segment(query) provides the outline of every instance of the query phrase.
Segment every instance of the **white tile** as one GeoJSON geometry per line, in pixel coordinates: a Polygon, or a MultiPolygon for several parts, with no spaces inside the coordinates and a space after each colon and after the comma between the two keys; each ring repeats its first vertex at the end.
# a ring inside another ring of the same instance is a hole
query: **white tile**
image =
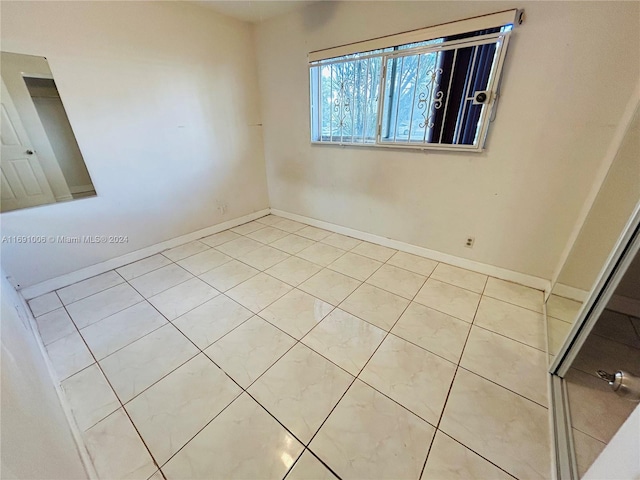
{"type": "Polygon", "coordinates": [[[289,258],[289,254],[277,249],[265,245],[244,255],[238,257],[238,260],[259,270],[265,270],[289,258]]]}
{"type": "Polygon", "coordinates": [[[194,343],[201,349],[204,349],[248,319],[253,316],[252,312],[225,296],[220,295],[173,321],[173,324],[178,328],[194,343]]]}
{"type": "Polygon", "coordinates": [[[259,248],[263,246],[263,244],[259,242],[249,238],[245,237],[241,237],[234,240],[232,240],[216,247],[216,249],[232,257],[237,258],[259,248]]]}
{"type": "Polygon", "coordinates": [[[546,303],[547,311],[547,315],[564,321],[572,323],[575,321],[582,306],[582,302],[580,302],[551,294],[546,303]]]}
{"type": "Polygon", "coordinates": [[[121,275],[126,280],[130,280],[150,272],[167,265],[171,264],[171,260],[161,254],[157,254],[116,269],[117,273],[121,275]]]}
{"type": "Polygon", "coordinates": [[[401,479],[419,477],[427,455],[428,446],[435,432],[433,427],[357,379],[310,444],[310,449],[341,477],[362,479],[377,478],[401,479]]]}
{"type": "Polygon", "coordinates": [[[363,284],[340,304],[340,308],[387,331],[391,329],[408,305],[409,301],[403,298],[371,285],[363,284]]]}
{"type": "Polygon", "coordinates": [[[359,378],[433,425],[437,425],[445,403],[456,369],[456,365],[423,349],[397,337],[390,335],[384,341],[360,374],[359,378]]]}
{"type": "Polygon", "coordinates": [[[323,243],[318,242],[297,253],[297,256],[314,263],[325,267],[343,255],[346,251],[323,243]]]}
{"type": "Polygon", "coordinates": [[[283,219],[272,225],[279,229],[291,233],[297,232],[306,226],[305,224],[301,223],[288,219],[283,219]]]}
{"type": "Polygon", "coordinates": [[[199,241],[193,241],[188,243],[162,252],[162,254],[171,260],[175,262],[204,251],[205,251],[211,248],[209,246],[199,241]]]}
{"type": "Polygon", "coordinates": [[[199,278],[211,285],[219,291],[224,292],[245,281],[259,273],[260,271],[236,260],[232,260],[199,276],[199,278]]]}
{"type": "Polygon", "coordinates": [[[471,325],[466,322],[416,303],[411,303],[394,327],[392,333],[455,363],[460,359],[471,325]]]}
{"type": "Polygon", "coordinates": [[[483,294],[494,298],[542,313],[543,297],[543,293],[538,290],[502,280],[491,277],[489,277],[483,294]]]}
{"type": "Polygon", "coordinates": [[[475,453],[438,430],[433,443],[421,479],[424,480],[440,479],[455,480],[485,480],[489,479],[496,480],[512,480],[512,477],[475,453]]]}
{"type": "Polygon", "coordinates": [[[315,227],[311,226],[305,226],[305,227],[296,231],[296,235],[302,236],[309,239],[317,241],[321,240],[325,238],[331,234],[329,231],[315,227]]]}
{"type": "Polygon", "coordinates": [[[112,270],[102,274],[63,288],[57,291],[57,293],[62,303],[66,305],[99,292],[124,282],[124,279],[114,271],[112,270]]]}
{"type": "Polygon", "coordinates": [[[488,277],[485,275],[442,263],[440,262],[431,275],[431,278],[469,290],[481,294],[483,291],[488,277]]]}
{"type": "Polygon", "coordinates": [[[263,273],[257,275],[226,292],[226,295],[255,313],[257,313],[291,290],[292,286],[263,273]]]}
{"type": "Polygon", "coordinates": [[[200,275],[221,265],[231,260],[232,258],[214,249],[210,249],[208,250],[194,255],[177,262],[180,266],[194,275],[200,275]]]}
{"type": "Polygon", "coordinates": [[[354,238],[336,233],[332,233],[332,234],[322,239],[320,242],[325,243],[344,250],[350,250],[354,248],[362,242],[362,241],[354,238]]]}
{"type": "Polygon", "coordinates": [[[572,326],[571,324],[551,317],[547,317],[548,350],[550,354],[557,355],[565,340],[572,326]]]}
{"type": "Polygon", "coordinates": [[[247,234],[247,237],[251,238],[265,244],[269,244],[274,242],[288,235],[288,233],[282,230],[268,226],[247,234]]]}
{"type": "Polygon", "coordinates": [[[439,429],[517,478],[548,478],[550,470],[550,452],[547,409],[512,392],[463,369],[458,369],[439,429]]]}
{"type": "Polygon", "coordinates": [[[81,330],[81,334],[95,357],[99,360],[166,324],[167,320],[154,308],[147,302],[142,302],[92,324],[81,330]]]}
{"type": "Polygon", "coordinates": [[[326,269],[324,269],[319,272],[298,286],[298,288],[333,305],[337,305],[355,290],[361,283],[359,281],[342,274],[326,269]]]}
{"type": "Polygon", "coordinates": [[[61,307],[62,307],[62,303],[56,293],[57,292],[51,292],[44,295],[35,298],[31,300],[29,300],[28,304],[34,316],[37,317],[44,314],[52,311],[61,307]]]}
{"type": "Polygon", "coordinates": [[[94,363],[94,360],[78,332],[73,333],[53,342],[45,347],[58,378],[61,381],[94,363]]]}
{"type": "Polygon", "coordinates": [[[146,298],[148,298],[176,285],[190,279],[194,276],[176,264],[172,264],[161,268],[131,280],[130,284],[146,298]]]}
{"type": "Polygon", "coordinates": [[[265,227],[264,224],[256,221],[252,221],[236,227],[229,229],[234,232],[242,235],[246,235],[257,230],[265,227]]]}
{"type": "Polygon", "coordinates": [[[186,313],[196,307],[219,295],[219,292],[208,284],[197,278],[193,278],[182,283],[148,299],[150,303],[156,307],[167,319],[172,320],[186,313]]]}
{"type": "Polygon", "coordinates": [[[379,268],[383,265],[381,262],[359,255],[349,252],[340,257],[328,266],[329,269],[336,271],[362,281],[366,280],[370,276],[379,268]]]}
{"type": "Polygon", "coordinates": [[[494,382],[546,407],[548,403],[547,396],[547,362],[545,352],[536,349],[484,329],[473,326],[465,347],[460,366],[494,382]]]}
{"type": "Polygon", "coordinates": [[[415,297],[414,301],[447,314],[451,315],[467,322],[472,322],[480,299],[480,295],[473,292],[432,279],[428,279],[415,297]]]}
{"type": "Polygon", "coordinates": [[[74,417],[78,426],[82,431],[86,430],[115,411],[120,407],[120,403],[98,366],[94,364],[63,381],[61,385],[74,417]]]}
{"type": "Polygon", "coordinates": [[[383,265],[380,269],[375,272],[366,282],[373,285],[408,299],[412,299],[420,289],[426,281],[426,277],[391,265],[383,265]]]}
{"type": "Polygon", "coordinates": [[[222,244],[238,238],[241,236],[236,233],[229,230],[226,230],[203,238],[199,241],[211,247],[215,247],[222,244]]]}
{"type": "Polygon", "coordinates": [[[592,331],[595,334],[635,348],[640,350],[640,319],[607,309],[605,309],[601,314],[592,331]],[[636,327],[634,323],[638,324],[636,327]]]}
{"type": "Polygon", "coordinates": [[[482,327],[526,344],[540,350],[545,350],[544,322],[543,315],[521,307],[485,296],[484,295],[479,305],[474,324],[482,327]]]}
{"type": "Polygon", "coordinates": [[[36,321],[41,338],[44,344],[46,345],[55,341],[76,331],[76,328],[71,319],[64,308],[59,308],[44,314],[36,318],[36,321]]]}
{"type": "Polygon", "coordinates": [[[383,262],[385,262],[395,254],[397,250],[386,247],[379,245],[367,242],[362,242],[354,248],[353,248],[352,252],[383,262]]]}
{"type": "Polygon", "coordinates": [[[243,391],[203,354],[200,354],[165,377],[126,405],[126,409],[149,449],[158,463],[163,464],[176,452],[181,448],[243,391]]]}
{"type": "Polygon", "coordinates": [[[285,220],[281,217],[271,214],[262,217],[255,220],[256,222],[265,224],[266,225],[274,225],[278,223],[283,220],[285,220]]]}
{"type": "Polygon", "coordinates": [[[83,328],[89,325],[116,313],[142,301],[143,297],[128,284],[121,284],[70,304],[66,307],[69,314],[78,328],[83,328]]]}
{"type": "Polygon", "coordinates": [[[355,378],[302,344],[297,344],[277,362],[249,388],[248,392],[302,442],[308,443],[355,378]]]}
{"type": "Polygon", "coordinates": [[[419,256],[403,252],[396,252],[387,262],[388,264],[402,268],[425,276],[429,276],[437,266],[438,262],[419,256]]]}
{"type": "Polygon", "coordinates": [[[271,246],[277,248],[290,254],[295,254],[304,249],[314,244],[315,241],[293,234],[291,234],[272,243],[271,246]]]}
{"type": "Polygon", "coordinates": [[[300,339],[305,335],[320,321],[333,310],[333,306],[306,293],[296,289],[294,289],[269,306],[259,314],[263,318],[295,338],[300,339]]]}
{"type": "Polygon", "coordinates": [[[253,317],[206,349],[205,353],[242,387],[246,388],[261,375],[295,344],[294,339],[259,317],[253,317]]]}
{"type": "Polygon", "coordinates": [[[169,324],[141,338],[100,361],[101,367],[118,396],[123,403],[127,402],[167,374],[198,353],[198,349],[173,326],[169,324]]]}
{"type": "Polygon", "coordinates": [[[289,473],[286,478],[288,480],[338,480],[309,450],[305,450],[289,473]]]}
{"type": "Polygon", "coordinates": [[[175,456],[162,469],[168,480],[189,479],[275,479],[281,480],[303,450],[303,446],[247,394],[243,394],[208,425],[175,456]]]}
{"type": "Polygon", "coordinates": [[[292,256],[268,269],[266,273],[295,287],[321,270],[321,267],[315,264],[297,257],[292,256]]]}
{"type": "Polygon", "coordinates": [[[582,478],[589,468],[604,449],[606,444],[573,428],[573,441],[579,477],[582,478]]]}
{"type": "Polygon", "coordinates": [[[344,369],[353,375],[357,375],[364,365],[371,357],[385,336],[385,332],[377,327],[339,309],[335,309],[302,339],[303,343],[344,369]]]}
{"type": "Polygon", "coordinates": [[[94,466],[99,477],[105,479],[147,479],[158,469],[123,409],[119,409],[85,432],[84,439],[94,466]]]}

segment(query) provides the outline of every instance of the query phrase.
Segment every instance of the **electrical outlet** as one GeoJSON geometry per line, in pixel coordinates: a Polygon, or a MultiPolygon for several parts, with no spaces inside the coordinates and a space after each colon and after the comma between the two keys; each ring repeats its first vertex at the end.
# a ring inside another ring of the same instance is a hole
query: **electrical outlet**
{"type": "Polygon", "coordinates": [[[227,212],[228,208],[228,204],[226,203],[219,203],[218,201],[217,208],[218,212],[223,215],[227,212]]]}
{"type": "Polygon", "coordinates": [[[467,237],[467,239],[465,241],[465,247],[472,248],[475,242],[475,237],[467,237]]]}

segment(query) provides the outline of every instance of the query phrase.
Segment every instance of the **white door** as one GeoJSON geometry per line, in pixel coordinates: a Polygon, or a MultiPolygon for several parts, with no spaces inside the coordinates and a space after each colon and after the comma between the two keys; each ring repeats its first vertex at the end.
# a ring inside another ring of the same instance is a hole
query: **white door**
{"type": "Polygon", "coordinates": [[[1,99],[1,122],[0,126],[1,148],[0,154],[1,190],[0,211],[5,212],[10,210],[56,202],[55,198],[35,152],[32,147],[4,81],[2,80],[1,99]]]}

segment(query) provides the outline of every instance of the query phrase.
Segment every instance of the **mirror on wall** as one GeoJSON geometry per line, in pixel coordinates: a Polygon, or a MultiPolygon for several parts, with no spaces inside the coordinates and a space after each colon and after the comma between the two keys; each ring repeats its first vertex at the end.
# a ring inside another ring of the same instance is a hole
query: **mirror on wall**
{"type": "Polygon", "coordinates": [[[1,176],[1,190],[0,211],[4,212],[53,203],[69,201],[97,195],[46,58],[35,56],[4,52],[0,52],[0,71],[2,83],[1,99],[1,124],[0,128],[1,146],[0,158],[1,176]]]}
{"type": "MultiPolygon", "coordinates": [[[[640,199],[640,111],[636,109],[619,149],[581,229],[553,287],[547,302],[547,319],[548,345],[551,362],[562,346],[586,299],[640,199]]],[[[601,328],[608,328],[605,324],[601,328]]]]}

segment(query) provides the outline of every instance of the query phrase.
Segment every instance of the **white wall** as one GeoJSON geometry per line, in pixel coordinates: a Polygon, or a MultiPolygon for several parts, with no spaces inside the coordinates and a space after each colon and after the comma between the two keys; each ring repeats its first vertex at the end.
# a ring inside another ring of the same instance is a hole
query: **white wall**
{"type": "Polygon", "coordinates": [[[1,405],[2,419],[0,431],[1,446],[0,467],[3,479],[55,479],[66,480],[87,478],[68,424],[43,358],[30,327],[22,303],[1,272],[1,365],[1,405]]]}
{"type": "Polygon", "coordinates": [[[257,26],[256,33],[269,194],[272,207],[547,279],[551,277],[615,129],[640,74],[640,5],[636,2],[320,2],[257,26]],[[478,154],[376,150],[372,148],[313,146],[309,144],[309,97],[307,52],[497,11],[509,8],[526,8],[526,23],[515,30],[503,74],[502,94],[495,121],[490,127],[486,153],[478,154]],[[462,246],[468,234],[477,238],[473,250],[462,246]]]}
{"type": "Polygon", "coordinates": [[[128,235],[129,243],[104,245],[2,244],[3,267],[23,287],[83,268],[132,251],[269,207],[263,159],[255,57],[250,25],[185,2],[52,2],[1,2],[1,38],[3,51],[46,56],[97,192],[97,197],[2,214],[2,235],[128,235]],[[229,204],[225,215],[217,210],[217,205],[229,204]]]}

